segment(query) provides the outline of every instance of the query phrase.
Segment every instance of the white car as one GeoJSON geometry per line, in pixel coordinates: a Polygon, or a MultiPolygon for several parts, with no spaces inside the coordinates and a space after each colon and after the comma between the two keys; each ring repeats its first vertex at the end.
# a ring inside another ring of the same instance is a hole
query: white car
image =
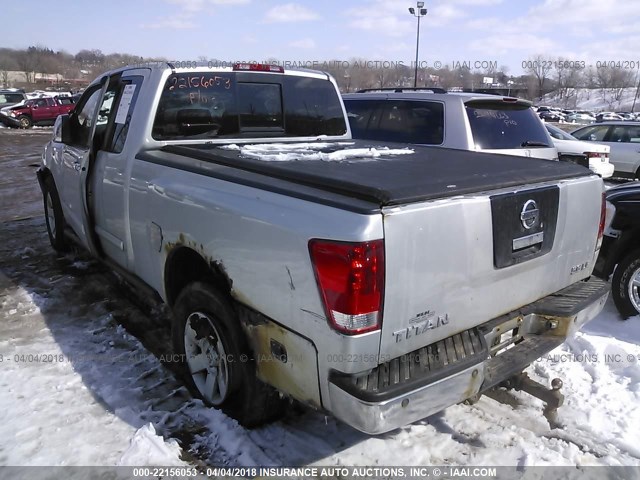
{"type": "Polygon", "coordinates": [[[570,114],[566,117],[566,121],[571,123],[575,123],[586,124],[594,123],[596,119],[595,117],[587,114],[579,113],[575,112],[570,114]]]}
{"type": "Polygon", "coordinates": [[[565,155],[586,155],[589,169],[603,178],[608,178],[612,176],[614,171],[614,165],[609,162],[610,152],[610,146],[597,143],[581,141],[557,127],[547,124],[544,125],[552,138],[554,144],[560,156],[565,155]]]}

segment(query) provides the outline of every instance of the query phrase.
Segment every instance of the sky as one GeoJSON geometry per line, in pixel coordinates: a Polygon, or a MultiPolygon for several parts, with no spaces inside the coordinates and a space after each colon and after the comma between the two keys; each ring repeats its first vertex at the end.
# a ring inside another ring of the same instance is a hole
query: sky
{"type": "MultiPolygon", "coordinates": [[[[145,57],[162,57],[174,61],[192,61],[202,58],[230,61],[277,59],[282,62],[320,62],[330,60],[348,61],[355,58],[410,64],[415,60],[417,20],[407,10],[416,4],[415,0],[113,0],[106,2],[73,0],[20,0],[3,6],[3,34],[0,47],[25,48],[30,45],[40,45],[74,54],[83,49],[99,49],[104,53],[128,53],[145,57]]],[[[640,68],[640,32],[636,26],[640,16],[640,0],[426,0],[427,15],[421,19],[419,66],[456,66],[464,62],[476,71],[490,65],[507,66],[510,75],[522,74],[524,62],[539,54],[597,66],[600,62],[631,61],[623,67],[640,68]]]]}

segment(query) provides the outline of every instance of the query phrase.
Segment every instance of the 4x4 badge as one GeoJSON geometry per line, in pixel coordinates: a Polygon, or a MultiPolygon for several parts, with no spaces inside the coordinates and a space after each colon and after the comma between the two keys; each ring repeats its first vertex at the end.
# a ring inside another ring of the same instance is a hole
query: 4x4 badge
{"type": "Polygon", "coordinates": [[[539,217],[539,210],[536,202],[532,199],[529,199],[524,205],[520,214],[520,219],[522,224],[525,229],[530,229],[535,226],[538,221],[539,217]]]}

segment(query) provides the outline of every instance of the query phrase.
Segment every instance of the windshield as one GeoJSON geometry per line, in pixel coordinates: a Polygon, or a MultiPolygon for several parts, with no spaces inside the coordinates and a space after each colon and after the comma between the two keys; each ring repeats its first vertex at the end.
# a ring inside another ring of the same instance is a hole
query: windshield
{"type": "Polygon", "coordinates": [[[497,102],[471,102],[466,105],[466,110],[471,128],[474,143],[477,149],[514,149],[530,147],[551,147],[548,135],[545,130],[542,123],[530,107],[522,105],[497,102]]]}
{"type": "Polygon", "coordinates": [[[282,75],[227,72],[190,72],[170,75],[162,91],[151,136],[158,140],[205,139],[232,137],[259,138],[263,137],[312,136],[326,135],[333,136],[344,135],[347,130],[343,110],[333,83],[323,79],[282,75]]]}

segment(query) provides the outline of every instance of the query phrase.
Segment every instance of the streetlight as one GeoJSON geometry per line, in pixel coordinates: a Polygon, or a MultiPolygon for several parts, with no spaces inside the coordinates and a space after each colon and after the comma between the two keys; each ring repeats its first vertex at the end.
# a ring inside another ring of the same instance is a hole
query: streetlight
{"type": "Polygon", "coordinates": [[[414,77],[414,88],[418,87],[417,86],[418,59],[419,43],[420,21],[421,16],[426,16],[428,10],[424,6],[424,2],[418,1],[416,4],[416,8],[411,7],[408,9],[410,13],[417,18],[417,32],[416,51],[416,55],[414,77]]]}

